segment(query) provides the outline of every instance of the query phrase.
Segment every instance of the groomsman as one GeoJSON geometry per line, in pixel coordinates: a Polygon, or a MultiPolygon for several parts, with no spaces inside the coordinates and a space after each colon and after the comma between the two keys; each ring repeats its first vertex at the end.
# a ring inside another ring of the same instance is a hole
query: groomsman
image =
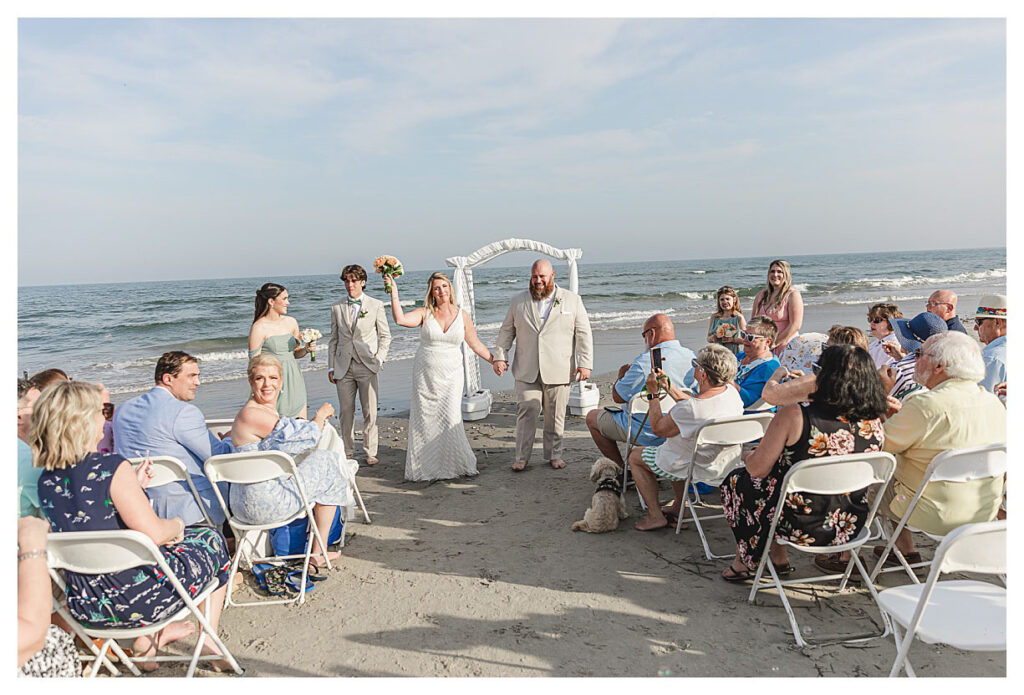
{"type": "Polygon", "coordinates": [[[547,260],[541,259],[532,264],[529,290],[514,297],[499,333],[494,355],[493,369],[500,377],[508,367],[507,352],[515,340],[516,350],[512,367],[517,405],[516,442],[516,459],[512,467],[516,472],[525,469],[531,454],[536,432],[537,418],[542,406],[544,411],[543,448],[544,458],[556,469],[566,467],[562,455],[562,442],[566,407],[572,379],[589,379],[593,363],[593,346],[589,318],[579,295],[554,284],[554,269],[547,260]]]}
{"type": "Polygon", "coordinates": [[[342,436],[347,455],[355,457],[354,436],[355,396],[358,391],[363,418],[363,444],[367,465],[377,465],[378,437],[377,427],[378,389],[378,375],[386,358],[391,339],[384,303],[364,293],[367,277],[366,271],[360,265],[347,265],[340,275],[348,295],[331,306],[331,328],[328,356],[328,378],[337,388],[342,436]]]}

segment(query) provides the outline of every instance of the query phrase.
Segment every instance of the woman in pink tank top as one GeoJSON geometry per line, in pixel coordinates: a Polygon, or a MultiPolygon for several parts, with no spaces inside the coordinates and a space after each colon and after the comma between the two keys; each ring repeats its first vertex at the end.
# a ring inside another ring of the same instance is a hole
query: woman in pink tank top
{"type": "Polygon", "coordinates": [[[773,349],[773,354],[780,355],[787,343],[799,333],[803,318],[803,302],[799,291],[792,287],[791,265],[786,261],[779,259],[771,262],[768,270],[766,287],[760,291],[754,300],[751,317],[766,316],[774,321],[779,332],[773,349]]]}

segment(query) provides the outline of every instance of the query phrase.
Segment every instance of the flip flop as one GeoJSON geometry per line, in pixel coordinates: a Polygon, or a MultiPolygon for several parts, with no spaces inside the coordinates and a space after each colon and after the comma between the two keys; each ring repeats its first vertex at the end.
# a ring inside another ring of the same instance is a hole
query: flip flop
{"type": "MultiPolygon", "coordinates": [[[[307,578],[315,582],[327,580],[328,576],[325,568],[310,562],[308,567],[307,578]]],[[[301,576],[301,571],[303,562],[301,559],[288,564],[292,572],[298,572],[301,576]]]]}
{"type": "Polygon", "coordinates": [[[727,582],[734,583],[744,582],[752,579],[754,575],[752,571],[744,569],[742,572],[735,571],[731,565],[722,573],[720,574],[721,578],[727,582]],[[729,572],[729,576],[724,572],[729,572]]]}
{"type": "Polygon", "coordinates": [[[287,593],[284,583],[286,576],[286,569],[267,563],[258,563],[253,566],[252,571],[261,590],[272,596],[282,596],[287,593]]]}
{"type": "MultiPolygon", "coordinates": [[[[288,573],[284,583],[290,591],[299,592],[299,583],[301,580],[302,574],[302,570],[295,570],[288,573]]],[[[314,589],[314,584],[308,574],[305,589],[306,594],[314,589]]]]}

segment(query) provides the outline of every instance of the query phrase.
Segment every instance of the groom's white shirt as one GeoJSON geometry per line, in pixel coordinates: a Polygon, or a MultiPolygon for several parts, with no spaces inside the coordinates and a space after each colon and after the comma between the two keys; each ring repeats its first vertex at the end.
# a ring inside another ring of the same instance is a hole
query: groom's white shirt
{"type": "Polygon", "coordinates": [[[533,383],[539,377],[544,384],[569,384],[577,366],[591,370],[593,366],[593,345],[589,319],[581,298],[575,293],[556,286],[551,298],[546,320],[542,316],[540,309],[527,289],[514,297],[498,335],[497,344],[493,352],[495,360],[507,361],[507,353],[516,342],[515,358],[511,366],[513,377],[518,381],[533,383]]]}
{"type": "Polygon", "coordinates": [[[356,308],[349,304],[347,295],[331,306],[331,329],[328,354],[328,368],[335,371],[335,377],[339,379],[348,371],[351,362],[354,358],[375,372],[379,372],[386,358],[391,341],[391,335],[384,303],[364,293],[360,296],[361,304],[356,308]]]}

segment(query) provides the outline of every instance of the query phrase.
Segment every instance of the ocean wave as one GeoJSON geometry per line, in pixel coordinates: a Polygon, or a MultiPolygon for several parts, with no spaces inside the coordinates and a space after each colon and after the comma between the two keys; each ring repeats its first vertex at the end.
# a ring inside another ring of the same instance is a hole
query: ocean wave
{"type": "Polygon", "coordinates": [[[877,303],[894,303],[927,300],[929,295],[916,295],[912,296],[885,296],[853,300],[834,300],[828,303],[840,305],[861,305],[870,306],[877,303]]]}
{"type": "Polygon", "coordinates": [[[895,278],[861,278],[848,283],[844,283],[839,287],[908,287],[930,285],[941,285],[955,283],[962,283],[979,282],[1006,277],[1006,268],[997,268],[983,271],[961,273],[953,275],[936,276],[920,275],[906,275],[895,278]]]}
{"type": "Polygon", "coordinates": [[[693,270],[692,269],[691,274],[700,275],[706,274],[708,272],[705,270],[693,270]]]}

